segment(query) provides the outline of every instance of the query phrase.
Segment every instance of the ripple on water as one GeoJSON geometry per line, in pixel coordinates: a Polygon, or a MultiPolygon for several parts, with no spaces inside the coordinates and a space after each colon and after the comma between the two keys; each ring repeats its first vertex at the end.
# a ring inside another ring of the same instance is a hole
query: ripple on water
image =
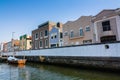
{"type": "Polygon", "coordinates": [[[15,65],[10,65],[3,63],[4,64],[0,64],[0,80],[120,80],[120,78],[119,74],[109,73],[107,73],[95,71],[88,70],[74,69],[61,67],[48,65],[34,64],[28,64],[24,67],[14,66],[15,65]]]}

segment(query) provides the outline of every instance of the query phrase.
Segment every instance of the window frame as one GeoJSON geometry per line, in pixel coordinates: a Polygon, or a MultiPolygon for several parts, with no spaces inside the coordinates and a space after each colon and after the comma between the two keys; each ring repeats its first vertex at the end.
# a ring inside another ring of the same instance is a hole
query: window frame
{"type": "Polygon", "coordinates": [[[48,39],[45,39],[45,47],[49,46],[48,45],[48,39]]]}
{"type": "Polygon", "coordinates": [[[40,31],[40,37],[43,37],[43,33],[44,32],[40,31]]]}
{"type": "Polygon", "coordinates": [[[68,36],[68,32],[66,30],[64,33],[64,36],[68,36]]]}
{"type": "Polygon", "coordinates": [[[39,34],[37,33],[35,33],[35,39],[36,41],[39,37],[39,34]]]}
{"type": "Polygon", "coordinates": [[[92,39],[88,39],[90,40],[83,40],[83,44],[92,44],[92,39]]]}
{"type": "Polygon", "coordinates": [[[103,31],[110,31],[111,29],[110,20],[106,20],[108,21],[103,21],[102,23],[102,27],[103,31]]]}
{"type": "Polygon", "coordinates": [[[54,39],[58,38],[57,37],[57,35],[54,35],[54,39]]]}
{"type": "Polygon", "coordinates": [[[86,33],[87,32],[91,31],[90,26],[86,26],[85,29],[86,33]]]}
{"type": "Polygon", "coordinates": [[[83,36],[84,36],[84,33],[83,28],[80,28],[79,31],[79,36],[83,36]],[[82,31],[82,35],[81,34],[81,29],[82,31]]]}
{"type": "Polygon", "coordinates": [[[39,42],[39,47],[42,48],[43,48],[43,41],[41,39],[39,42]]]}
{"type": "Polygon", "coordinates": [[[48,36],[48,30],[46,30],[43,32],[45,33],[44,36],[48,36]],[[47,33],[45,32],[47,31],[47,33]]]}
{"type": "Polygon", "coordinates": [[[38,44],[37,46],[38,42],[36,40],[35,43],[35,49],[38,49],[38,44]]]}
{"type": "Polygon", "coordinates": [[[74,31],[72,29],[70,33],[70,38],[73,38],[74,36],[74,31]]]}

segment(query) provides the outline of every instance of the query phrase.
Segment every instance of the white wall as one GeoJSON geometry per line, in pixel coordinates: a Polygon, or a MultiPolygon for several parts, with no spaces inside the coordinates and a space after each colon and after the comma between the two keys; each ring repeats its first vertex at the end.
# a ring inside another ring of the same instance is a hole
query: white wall
{"type": "MultiPolygon", "coordinates": [[[[34,50],[26,51],[16,52],[16,56],[25,56],[23,55],[30,56],[84,56],[88,57],[86,56],[93,57],[120,57],[120,42],[118,43],[107,44],[93,45],[82,46],[70,47],[60,48],[48,49],[38,50],[34,50]],[[109,45],[109,49],[107,49],[106,50],[105,45],[109,45]]],[[[4,55],[12,55],[13,53],[14,52],[10,52],[8,53],[4,53],[4,55]]]]}
{"type": "Polygon", "coordinates": [[[27,50],[31,49],[32,48],[31,43],[30,45],[31,40],[27,40],[27,44],[26,47],[27,45],[27,50]]]}
{"type": "Polygon", "coordinates": [[[5,43],[0,43],[0,51],[3,51],[3,44],[5,43]]]}
{"type": "Polygon", "coordinates": [[[120,16],[117,16],[116,19],[117,28],[118,36],[118,40],[120,40],[120,16]]]}

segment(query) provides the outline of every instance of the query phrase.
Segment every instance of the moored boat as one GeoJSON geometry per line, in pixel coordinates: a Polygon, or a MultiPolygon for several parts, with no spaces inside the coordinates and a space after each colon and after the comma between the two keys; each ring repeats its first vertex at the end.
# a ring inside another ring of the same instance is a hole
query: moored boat
{"type": "Polygon", "coordinates": [[[17,64],[25,64],[26,63],[26,59],[19,59],[12,56],[11,56],[7,58],[8,63],[17,64]]]}

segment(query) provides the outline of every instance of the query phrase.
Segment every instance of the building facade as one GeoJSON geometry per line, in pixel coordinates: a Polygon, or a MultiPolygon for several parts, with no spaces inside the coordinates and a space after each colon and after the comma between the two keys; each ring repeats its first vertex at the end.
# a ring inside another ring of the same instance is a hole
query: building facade
{"type": "Polygon", "coordinates": [[[52,22],[48,21],[38,26],[38,28],[32,31],[32,49],[36,49],[49,48],[50,47],[49,42],[49,31],[53,28],[51,27],[56,25],[56,24],[52,22]]]}
{"type": "Polygon", "coordinates": [[[7,43],[5,41],[3,44],[3,52],[7,52],[7,43]]]}
{"type": "Polygon", "coordinates": [[[20,50],[28,50],[32,49],[32,37],[25,34],[25,35],[20,36],[20,50]]]}
{"type": "Polygon", "coordinates": [[[19,50],[20,42],[18,39],[12,39],[12,51],[19,51],[20,49],[19,50]]]}
{"type": "Polygon", "coordinates": [[[64,46],[77,45],[85,44],[89,44],[94,43],[94,37],[93,24],[91,20],[92,20],[92,16],[83,16],[81,17],[75,21],[69,21],[63,25],[63,42],[64,46]]]}
{"type": "Polygon", "coordinates": [[[3,52],[8,52],[19,51],[20,49],[19,48],[20,44],[19,40],[15,39],[17,40],[13,39],[11,41],[3,43],[3,52]]]}
{"type": "Polygon", "coordinates": [[[1,42],[0,45],[0,52],[3,52],[3,44],[5,43],[1,42]]]}
{"type": "Polygon", "coordinates": [[[12,45],[12,41],[6,43],[7,45],[7,52],[9,52],[13,51],[12,45]]]}
{"type": "Polygon", "coordinates": [[[95,35],[95,39],[97,43],[105,42],[120,41],[120,8],[116,9],[114,9],[104,10],[99,13],[95,16],[93,17],[94,27],[95,35]]]}
{"type": "Polygon", "coordinates": [[[55,25],[57,26],[53,26],[49,33],[50,38],[49,39],[50,44],[49,42],[50,46],[51,47],[59,47],[63,46],[63,41],[62,28],[62,23],[59,23],[59,22],[55,25]]]}

